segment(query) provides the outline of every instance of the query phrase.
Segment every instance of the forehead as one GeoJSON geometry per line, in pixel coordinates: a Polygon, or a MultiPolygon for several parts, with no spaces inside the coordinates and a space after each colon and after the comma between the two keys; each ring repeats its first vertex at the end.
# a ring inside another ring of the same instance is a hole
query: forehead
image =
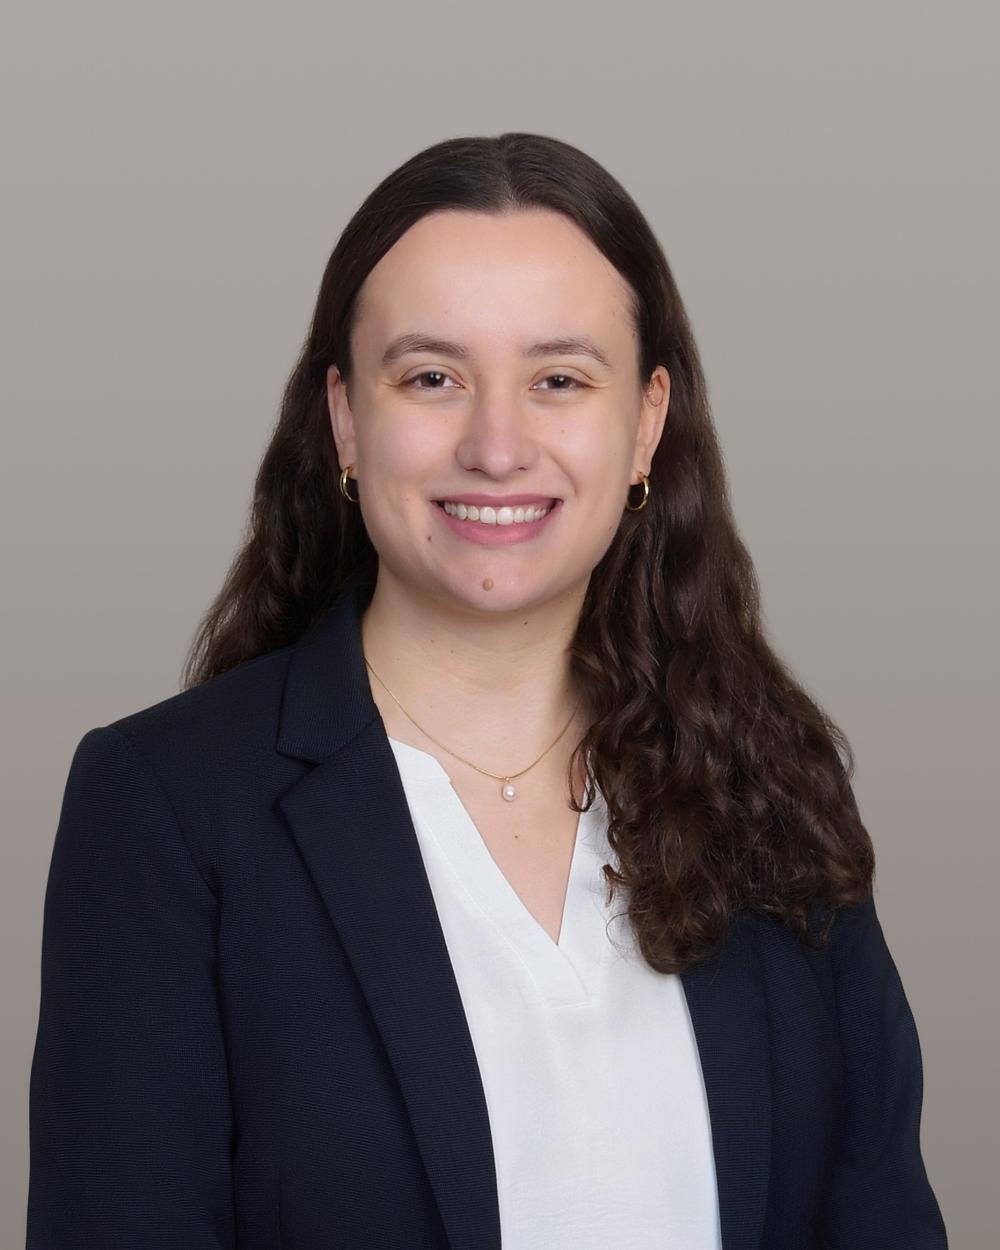
{"type": "Polygon", "coordinates": [[[362,351],[375,352],[390,338],[415,328],[466,342],[473,348],[501,347],[529,339],[585,333],[599,340],[609,353],[632,353],[634,338],[628,283],[579,227],[561,214],[550,210],[522,210],[501,214],[450,210],[433,212],[417,221],[376,264],[360,290],[355,327],[356,344],[362,351]]]}

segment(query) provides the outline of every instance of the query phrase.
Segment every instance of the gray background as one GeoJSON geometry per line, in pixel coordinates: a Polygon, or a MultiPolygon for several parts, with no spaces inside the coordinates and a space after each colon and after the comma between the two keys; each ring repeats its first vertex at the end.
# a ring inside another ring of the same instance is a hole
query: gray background
{"type": "Polygon", "coordinates": [[[661,239],[694,322],[727,461],[738,520],[758,567],[772,643],[848,734],[858,756],[855,791],[878,853],[876,903],[921,1033],[925,1074],[923,1153],[955,1247],[986,1248],[995,1194],[998,1025],[995,966],[997,621],[996,388],[988,353],[998,339],[996,8],[968,3],[507,4],[491,13],[434,1],[414,7],[174,3],[5,4],[0,58],[3,229],[0,274],[2,331],[3,787],[6,809],[0,918],[6,1016],[0,1078],[0,1245],[22,1245],[27,1178],[27,1085],[37,1019],[42,898],[71,750],[85,731],[175,693],[186,647],[241,535],[254,474],[337,234],[364,194],[400,161],[439,138],[523,128],[570,140],[603,162],[635,196],[661,239]]]}

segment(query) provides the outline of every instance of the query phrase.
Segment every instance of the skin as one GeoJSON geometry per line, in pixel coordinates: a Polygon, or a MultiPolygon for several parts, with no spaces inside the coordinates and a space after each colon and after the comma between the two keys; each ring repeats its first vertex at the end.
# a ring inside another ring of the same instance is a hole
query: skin
{"type": "MultiPolygon", "coordinates": [[[[666,419],[671,381],[663,366],[640,380],[626,282],[579,228],[562,215],[545,209],[495,214],[451,210],[426,215],[403,235],[372,270],[361,290],[352,342],[353,376],[346,387],[336,365],[328,370],[327,389],[332,431],[341,467],[350,466],[366,529],[380,557],[377,585],[361,626],[364,651],[374,670],[414,718],[441,742],[494,773],[524,769],[551,743],[580,703],[569,679],[566,656],[592,571],[614,538],[632,484],[648,471],[666,419]],[[537,539],[501,547],[480,546],[456,536],[442,523],[433,500],[467,493],[537,493],[564,501],[537,539]],[[382,367],[382,351],[396,335],[417,330],[467,345],[467,360],[421,350],[382,367]],[[586,334],[602,348],[611,367],[580,354],[524,355],[524,343],[586,334]]],[[[372,692],[390,735],[439,754],[373,678],[372,692]]],[[[530,770],[518,785],[536,784],[564,767],[587,719],[580,708],[568,731],[540,768],[530,770]]]]}

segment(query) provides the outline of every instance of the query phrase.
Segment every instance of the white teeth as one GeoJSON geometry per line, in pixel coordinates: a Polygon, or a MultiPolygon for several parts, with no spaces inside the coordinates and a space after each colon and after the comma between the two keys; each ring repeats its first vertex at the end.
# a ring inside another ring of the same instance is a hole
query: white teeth
{"type": "Polygon", "coordinates": [[[506,506],[495,509],[489,506],[479,507],[462,503],[444,502],[443,507],[447,513],[460,519],[476,521],[487,524],[506,525],[535,521],[546,515],[549,507],[521,506],[514,507],[506,506]]]}

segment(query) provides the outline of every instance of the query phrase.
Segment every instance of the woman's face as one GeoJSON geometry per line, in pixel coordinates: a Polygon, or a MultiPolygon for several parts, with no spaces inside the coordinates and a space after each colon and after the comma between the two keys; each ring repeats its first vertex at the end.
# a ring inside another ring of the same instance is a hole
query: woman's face
{"type": "Polygon", "coordinates": [[[625,281],[581,230],[560,214],[544,210],[497,215],[451,210],[432,213],[412,226],[380,260],[361,287],[352,343],[354,373],[346,391],[336,365],[328,371],[328,399],[340,466],[351,465],[364,523],[380,559],[379,578],[391,578],[410,595],[429,596],[444,606],[482,612],[517,611],[569,596],[581,602],[592,570],[607,550],[621,521],[629,487],[649,467],[665,421],[670,377],[661,365],[642,388],[625,281]],[[449,515],[440,501],[494,509],[502,524],[449,515]],[[537,521],[518,519],[527,501],[550,511],[537,521]]]}

